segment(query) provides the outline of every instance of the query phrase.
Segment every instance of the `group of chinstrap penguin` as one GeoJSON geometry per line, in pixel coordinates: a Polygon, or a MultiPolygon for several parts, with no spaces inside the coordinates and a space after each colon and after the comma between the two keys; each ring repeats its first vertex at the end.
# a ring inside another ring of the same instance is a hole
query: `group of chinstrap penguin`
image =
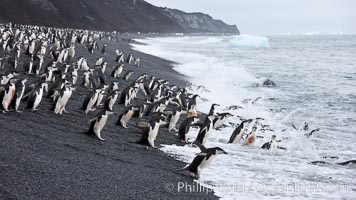
{"type": "MultiPolygon", "coordinates": [[[[43,97],[50,98],[52,103],[51,110],[58,115],[66,114],[66,106],[76,88],[81,87],[87,89],[87,95],[81,107],[84,115],[96,110],[100,110],[97,116],[89,122],[88,134],[104,141],[102,133],[108,118],[112,114],[118,115],[117,124],[125,129],[129,128],[130,119],[134,117],[141,119],[136,125],[143,130],[141,138],[135,143],[146,145],[148,149],[156,148],[155,143],[160,128],[168,128],[169,132],[177,134],[179,142],[188,143],[187,134],[192,127],[200,129],[192,144],[201,150],[190,164],[184,168],[192,176],[199,177],[201,170],[219,154],[228,154],[220,147],[208,148],[204,147],[213,129],[220,129],[224,127],[224,121],[233,115],[231,113],[215,113],[217,104],[212,104],[208,114],[204,114],[197,111],[197,102],[198,94],[189,94],[186,88],[180,88],[166,80],[144,74],[139,75],[136,79],[132,79],[135,70],[129,70],[124,68],[141,67],[141,59],[136,57],[131,53],[127,55],[119,50],[109,52],[105,43],[99,47],[98,40],[118,41],[118,34],[95,31],[54,28],[41,26],[15,25],[10,23],[0,26],[0,102],[3,113],[12,112],[21,112],[20,105],[25,103],[25,108],[34,112],[38,110],[43,97]],[[85,57],[76,57],[76,48],[83,48],[91,54],[97,51],[102,54],[91,67],[85,57]],[[109,67],[104,56],[110,53],[115,55],[116,67],[109,67]],[[114,112],[114,106],[125,106],[125,112],[118,114],[114,112]],[[123,89],[119,81],[124,81],[129,84],[123,89]],[[111,76],[112,81],[108,81],[107,76],[111,76]],[[44,62],[47,55],[48,60],[44,62]]],[[[253,145],[256,140],[256,133],[260,118],[254,119],[244,119],[240,117],[241,121],[236,127],[227,143],[247,145],[253,145]]],[[[278,145],[279,141],[274,134],[271,140],[262,145],[262,149],[287,149],[278,145]]],[[[310,134],[318,130],[313,130],[310,134]]]]}

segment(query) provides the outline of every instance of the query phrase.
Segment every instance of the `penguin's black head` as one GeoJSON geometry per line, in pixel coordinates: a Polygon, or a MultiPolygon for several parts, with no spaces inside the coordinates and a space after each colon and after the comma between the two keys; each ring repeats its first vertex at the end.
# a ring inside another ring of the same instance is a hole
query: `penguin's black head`
{"type": "Polygon", "coordinates": [[[235,116],[230,113],[221,113],[221,116],[226,117],[230,117],[235,116]]]}
{"type": "Polygon", "coordinates": [[[216,147],[215,149],[215,153],[216,155],[221,154],[228,154],[228,153],[219,147],[216,147]]]}
{"type": "Polygon", "coordinates": [[[272,135],[272,140],[275,140],[276,139],[276,135],[272,135]]]}
{"type": "Polygon", "coordinates": [[[253,119],[250,119],[243,121],[243,123],[250,123],[254,120],[253,119]]]}

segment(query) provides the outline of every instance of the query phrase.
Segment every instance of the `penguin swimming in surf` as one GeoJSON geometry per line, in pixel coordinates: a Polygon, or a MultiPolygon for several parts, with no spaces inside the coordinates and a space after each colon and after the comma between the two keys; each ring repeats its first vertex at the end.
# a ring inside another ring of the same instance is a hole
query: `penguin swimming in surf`
{"type": "Polygon", "coordinates": [[[269,150],[273,150],[278,149],[287,150],[286,148],[278,146],[277,143],[281,141],[280,140],[276,140],[276,135],[272,135],[271,141],[264,143],[261,148],[264,149],[269,150]]]}
{"type": "Polygon", "coordinates": [[[197,142],[194,142],[194,144],[198,146],[200,148],[201,152],[197,154],[193,161],[186,167],[182,170],[186,170],[189,171],[191,176],[198,178],[200,177],[202,169],[209,165],[214,160],[217,155],[222,154],[228,154],[224,150],[218,147],[210,148],[206,148],[201,144],[197,142]]]}
{"type": "Polygon", "coordinates": [[[214,124],[213,127],[214,129],[218,129],[222,127],[223,126],[225,121],[230,117],[234,116],[233,115],[229,113],[217,113],[217,115],[214,120],[213,123],[214,124]]]}
{"type": "Polygon", "coordinates": [[[245,140],[244,145],[251,145],[255,143],[256,139],[256,134],[255,134],[257,130],[257,128],[258,127],[254,126],[252,127],[252,131],[247,135],[245,140]]]}
{"type": "MultiPolygon", "coordinates": [[[[343,166],[347,165],[351,165],[356,164],[356,160],[350,160],[342,162],[338,163],[334,163],[338,165],[343,165],[343,166]]],[[[322,164],[331,164],[333,163],[329,163],[324,161],[313,161],[309,163],[315,165],[322,164]]]]}
{"type": "Polygon", "coordinates": [[[97,117],[89,121],[90,125],[90,127],[88,131],[87,130],[87,134],[96,136],[99,139],[103,141],[104,140],[106,140],[101,137],[101,132],[105,125],[106,125],[107,120],[109,116],[110,115],[114,113],[108,110],[104,110],[98,114],[97,117]]]}
{"type": "Polygon", "coordinates": [[[228,142],[229,143],[239,143],[241,140],[248,127],[252,121],[252,119],[248,119],[250,120],[246,120],[242,121],[238,127],[236,127],[231,136],[228,142]]]}

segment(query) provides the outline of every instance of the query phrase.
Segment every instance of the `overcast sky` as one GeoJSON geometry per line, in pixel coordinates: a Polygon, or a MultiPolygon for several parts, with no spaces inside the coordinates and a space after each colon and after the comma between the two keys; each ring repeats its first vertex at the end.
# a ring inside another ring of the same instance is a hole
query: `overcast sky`
{"type": "Polygon", "coordinates": [[[189,12],[195,12],[197,11],[207,13],[214,17],[222,20],[229,24],[236,24],[242,34],[283,34],[290,33],[294,34],[315,31],[322,33],[334,33],[340,31],[344,33],[356,33],[356,0],[145,0],[156,6],[175,8],[189,12]]]}

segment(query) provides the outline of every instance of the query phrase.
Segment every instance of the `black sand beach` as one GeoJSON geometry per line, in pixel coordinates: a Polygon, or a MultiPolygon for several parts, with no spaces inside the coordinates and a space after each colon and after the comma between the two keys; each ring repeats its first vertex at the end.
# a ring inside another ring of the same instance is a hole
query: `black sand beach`
{"type": "MultiPolygon", "coordinates": [[[[36,112],[24,110],[25,102],[21,106],[22,113],[11,112],[5,114],[0,112],[0,199],[218,199],[212,193],[177,191],[178,182],[193,184],[193,178],[174,172],[184,167],[184,163],[177,161],[158,150],[147,150],[146,147],[130,143],[140,138],[140,129],[134,126],[137,119],[130,120],[129,129],[125,129],[116,125],[117,116],[110,116],[101,136],[107,141],[100,141],[83,133],[89,128],[88,121],[96,116],[96,112],[85,115],[83,111],[78,111],[85,97],[89,90],[78,86],[68,103],[67,112],[61,116],[55,115],[50,109],[51,103],[49,99],[44,98],[39,106],[40,110],[36,112]]],[[[108,44],[105,60],[109,63],[106,72],[109,82],[113,80],[109,75],[115,65],[114,56],[115,49],[123,50],[127,56],[130,52],[141,59],[143,67],[136,67],[125,64],[125,70],[131,70],[135,72],[131,80],[144,73],[166,79],[179,86],[183,86],[187,84],[183,76],[173,70],[170,62],[162,59],[131,50],[129,44],[111,42],[103,40],[98,42],[100,48],[91,55],[78,44],[76,57],[83,56],[88,59],[90,66],[101,55],[100,49],[104,41],[108,44]]],[[[155,144],[171,144],[177,141],[176,136],[168,132],[166,128],[161,128],[155,144]]],[[[122,105],[115,105],[114,111],[120,113],[125,109],[122,105]]],[[[128,83],[124,80],[120,79],[121,91],[128,83]]],[[[50,61],[47,57],[45,64],[50,61]]],[[[22,62],[18,65],[22,68],[22,62]]]]}

